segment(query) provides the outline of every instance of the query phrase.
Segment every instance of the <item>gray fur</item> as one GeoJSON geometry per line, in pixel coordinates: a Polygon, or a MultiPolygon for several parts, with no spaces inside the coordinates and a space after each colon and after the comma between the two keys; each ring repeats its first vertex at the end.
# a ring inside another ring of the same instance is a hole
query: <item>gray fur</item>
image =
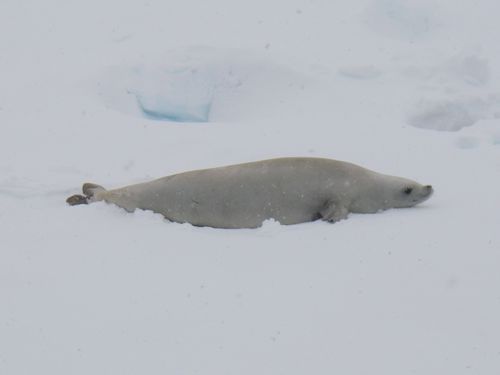
{"type": "Polygon", "coordinates": [[[317,158],[280,158],[210,169],[191,171],[108,191],[96,184],[84,184],[84,196],[74,196],[67,199],[78,203],[85,197],[89,202],[104,201],[115,204],[130,212],[138,208],[153,211],[161,214],[171,221],[182,223],[187,222],[197,226],[207,226],[219,228],[258,228],[265,219],[274,219],[283,224],[294,224],[322,219],[331,222],[345,219],[349,213],[373,213],[390,208],[411,207],[429,198],[433,191],[431,185],[423,186],[414,181],[402,178],[380,174],[347,162],[317,158]]]}

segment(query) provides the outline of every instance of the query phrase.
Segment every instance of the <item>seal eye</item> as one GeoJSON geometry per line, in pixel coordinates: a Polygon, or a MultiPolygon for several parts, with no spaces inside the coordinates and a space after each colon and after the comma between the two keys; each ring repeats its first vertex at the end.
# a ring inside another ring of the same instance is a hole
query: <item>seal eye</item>
{"type": "Polygon", "coordinates": [[[403,191],[404,193],[408,195],[411,194],[413,189],[410,187],[406,187],[403,191]]]}

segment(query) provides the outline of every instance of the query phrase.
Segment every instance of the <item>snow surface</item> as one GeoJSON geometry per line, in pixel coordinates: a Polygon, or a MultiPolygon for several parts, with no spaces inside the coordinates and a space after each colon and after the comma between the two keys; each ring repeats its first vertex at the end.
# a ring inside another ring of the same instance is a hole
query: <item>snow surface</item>
{"type": "Polygon", "coordinates": [[[500,374],[500,196],[500,50],[498,46],[500,4],[496,1],[370,0],[351,1],[287,0],[237,2],[227,0],[130,2],[2,0],[0,9],[0,374],[421,374],[500,374]],[[70,207],[63,201],[86,181],[114,187],[188,170],[281,156],[304,155],[347,160],[381,172],[407,177],[435,187],[435,195],[421,207],[354,216],[335,225],[319,222],[285,227],[271,221],[258,230],[220,230],[168,223],[158,215],[142,211],[131,214],[107,204],[70,207]],[[145,117],[148,110],[162,121],[145,117]],[[180,116],[184,122],[167,121],[180,116]]]}

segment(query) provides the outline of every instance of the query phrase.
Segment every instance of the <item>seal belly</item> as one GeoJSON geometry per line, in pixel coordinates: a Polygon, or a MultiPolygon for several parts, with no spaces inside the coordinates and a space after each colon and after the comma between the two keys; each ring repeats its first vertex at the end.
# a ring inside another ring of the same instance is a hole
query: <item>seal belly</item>
{"type": "Polygon", "coordinates": [[[283,224],[293,224],[310,221],[317,217],[317,213],[322,201],[309,184],[297,183],[297,174],[283,173],[284,174],[269,173],[268,169],[257,170],[253,169],[242,170],[220,169],[184,173],[146,183],[128,187],[129,197],[136,202],[137,208],[147,209],[163,214],[167,219],[177,222],[188,222],[194,225],[226,228],[259,227],[265,219],[274,219],[283,224]]]}

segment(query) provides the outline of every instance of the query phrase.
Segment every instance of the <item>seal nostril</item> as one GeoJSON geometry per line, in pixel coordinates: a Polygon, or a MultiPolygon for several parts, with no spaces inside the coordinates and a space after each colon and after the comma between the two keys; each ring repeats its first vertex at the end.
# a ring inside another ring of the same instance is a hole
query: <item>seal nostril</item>
{"type": "Polygon", "coordinates": [[[428,190],[432,190],[432,185],[427,185],[424,187],[428,190]]]}

